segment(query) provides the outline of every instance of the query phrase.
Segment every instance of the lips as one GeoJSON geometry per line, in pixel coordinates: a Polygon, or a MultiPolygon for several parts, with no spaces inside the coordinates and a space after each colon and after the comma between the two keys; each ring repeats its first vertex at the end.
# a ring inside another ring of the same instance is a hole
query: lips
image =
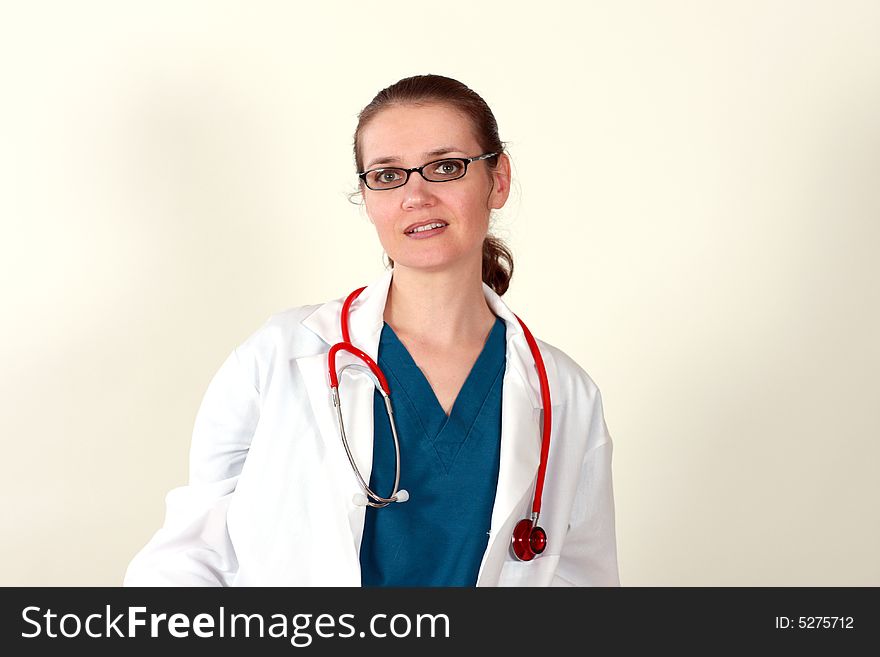
{"type": "Polygon", "coordinates": [[[412,224],[405,229],[404,233],[408,234],[415,229],[420,227],[438,223],[445,225],[449,223],[439,219],[432,219],[430,220],[424,221],[412,224]]]}

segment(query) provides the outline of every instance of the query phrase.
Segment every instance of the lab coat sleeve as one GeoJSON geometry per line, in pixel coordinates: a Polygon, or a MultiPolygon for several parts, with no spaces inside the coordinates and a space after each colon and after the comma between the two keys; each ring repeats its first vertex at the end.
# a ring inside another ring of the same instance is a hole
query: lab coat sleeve
{"type": "Polygon", "coordinates": [[[244,362],[238,347],[231,352],[209,384],[196,417],[191,443],[188,485],[171,490],[165,498],[166,512],[164,524],[131,562],[124,577],[123,586],[230,586],[238,568],[237,558],[227,530],[227,511],[246,457],[259,417],[259,397],[254,374],[244,362]]]}
{"type": "Polygon", "coordinates": [[[617,559],[614,503],[612,481],[612,456],[613,446],[604,418],[601,396],[597,388],[589,429],[588,442],[589,447],[584,456],[567,534],[560,555],[558,567],[551,586],[620,586],[617,559]]]}

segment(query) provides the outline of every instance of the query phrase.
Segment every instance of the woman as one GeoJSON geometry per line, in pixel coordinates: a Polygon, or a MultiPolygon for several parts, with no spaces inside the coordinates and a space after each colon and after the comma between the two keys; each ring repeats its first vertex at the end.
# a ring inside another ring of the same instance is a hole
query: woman
{"type": "Polygon", "coordinates": [[[277,585],[424,586],[619,585],[611,475],[612,443],[604,421],[600,392],[585,371],[561,351],[541,341],[530,348],[527,329],[499,298],[508,288],[513,262],[505,246],[487,234],[491,210],[503,207],[509,194],[510,166],[492,112],[480,96],[456,80],[430,74],[404,79],[380,92],[360,114],[353,150],[367,212],[392,267],[358,295],[277,313],[230,354],[209,385],[194,426],[189,485],[169,492],[165,524],[129,565],[125,585],[277,585]],[[364,364],[339,342],[349,342],[379,364],[384,383],[345,365],[364,364]],[[543,460],[545,395],[538,372],[545,370],[550,397],[549,450],[543,460]],[[339,372],[339,414],[327,387],[339,372]],[[394,420],[386,411],[386,401],[374,384],[387,385],[394,420]],[[546,461],[542,496],[539,468],[546,461]],[[540,497],[540,521],[532,514],[540,497]]]}

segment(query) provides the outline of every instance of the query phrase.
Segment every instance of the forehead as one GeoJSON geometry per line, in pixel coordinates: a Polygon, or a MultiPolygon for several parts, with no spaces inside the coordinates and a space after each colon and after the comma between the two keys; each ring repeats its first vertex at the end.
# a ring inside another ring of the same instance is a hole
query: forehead
{"type": "Polygon", "coordinates": [[[473,155],[479,144],[473,134],[470,122],[466,115],[445,105],[428,105],[424,106],[397,106],[384,109],[371,120],[361,134],[362,156],[367,167],[376,160],[394,159],[405,163],[414,162],[420,165],[423,155],[439,148],[453,148],[463,154],[473,155]]]}

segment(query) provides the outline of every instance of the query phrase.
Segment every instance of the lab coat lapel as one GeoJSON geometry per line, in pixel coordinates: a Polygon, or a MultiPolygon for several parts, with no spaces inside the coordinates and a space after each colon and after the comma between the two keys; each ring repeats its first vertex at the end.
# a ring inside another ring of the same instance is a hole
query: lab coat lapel
{"type": "MultiPolygon", "coordinates": [[[[498,584],[502,567],[509,554],[512,532],[516,523],[530,513],[537,471],[540,461],[542,415],[540,399],[540,386],[533,358],[519,321],[493,290],[484,284],[484,294],[493,312],[505,321],[507,330],[507,365],[503,380],[499,479],[492,514],[489,540],[478,575],[477,586],[494,586],[498,584]]],[[[549,365],[547,361],[548,377],[553,380],[549,365]]]]}
{"type": "MultiPolygon", "coordinates": [[[[327,478],[328,512],[347,521],[341,520],[340,530],[352,546],[350,568],[354,587],[360,585],[359,553],[366,507],[354,504],[353,497],[362,492],[344,449],[338,427],[338,422],[329,387],[328,352],[331,345],[342,341],[341,312],[345,296],[321,305],[301,323],[325,341],[326,346],[320,353],[296,359],[316,422],[325,447],[324,465],[327,478]]],[[[372,463],[374,386],[371,379],[357,370],[347,369],[340,379],[340,396],[347,440],[353,456],[365,481],[369,482],[372,463]]],[[[352,343],[376,361],[386,302],[392,274],[391,269],[364,290],[350,307],[349,328],[352,343]]],[[[337,372],[349,363],[364,364],[346,351],[339,351],[336,358],[337,372]]]]}

